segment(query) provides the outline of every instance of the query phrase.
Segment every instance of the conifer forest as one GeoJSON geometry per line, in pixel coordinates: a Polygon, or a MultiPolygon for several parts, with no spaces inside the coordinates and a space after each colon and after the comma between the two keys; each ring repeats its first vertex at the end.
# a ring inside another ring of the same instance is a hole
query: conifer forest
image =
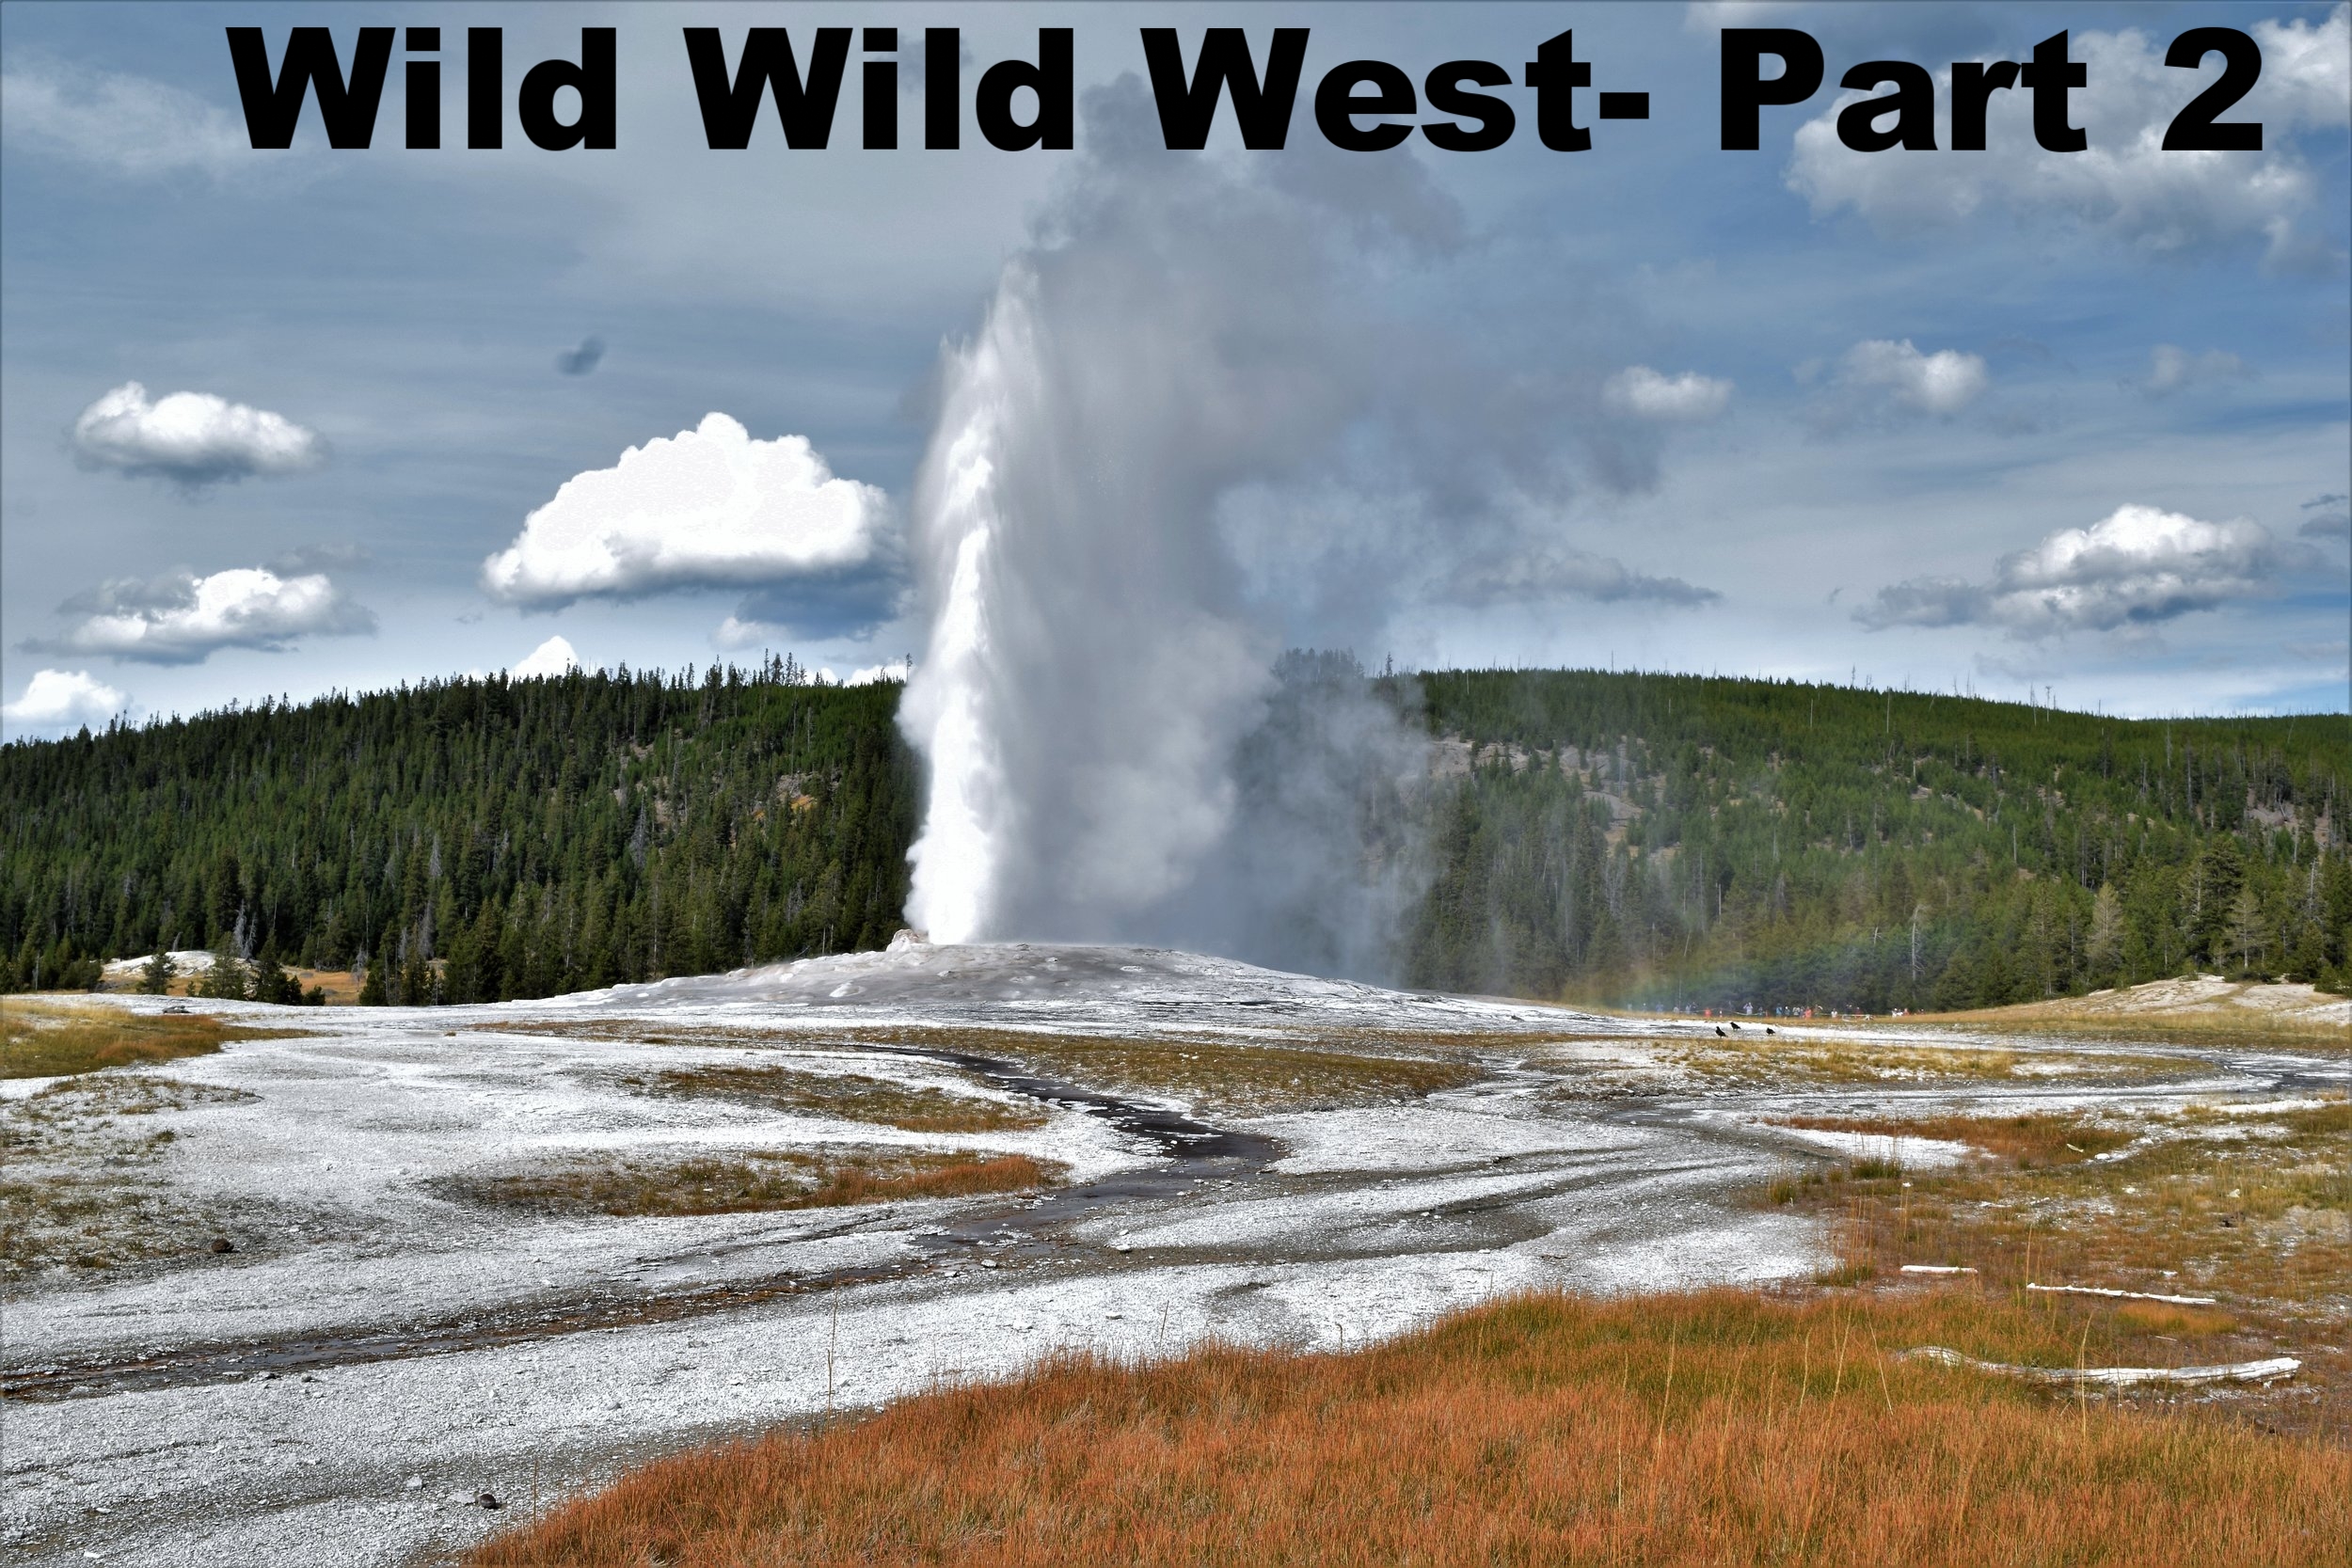
{"type": "MultiPolygon", "coordinates": [[[[1979,698],[1728,678],[1571,671],[1479,671],[1372,677],[1365,688],[1431,738],[1429,778],[1403,802],[1416,857],[1389,977],[1417,987],[1639,1006],[1948,1010],[2037,999],[2194,972],[2344,982],[2352,875],[2343,837],[2352,752],[2344,715],[2127,721],[1979,698]]],[[[884,944],[900,927],[922,774],[895,724],[898,685],[828,686],[782,658],[750,671],[582,672],[545,679],[464,678],[290,705],[272,703],[0,748],[0,983],[12,990],[91,987],[103,961],[172,949],[211,948],[247,996],[295,1001],[285,966],[364,974],[363,1000],[415,1004],[525,998],[884,944]]]]}

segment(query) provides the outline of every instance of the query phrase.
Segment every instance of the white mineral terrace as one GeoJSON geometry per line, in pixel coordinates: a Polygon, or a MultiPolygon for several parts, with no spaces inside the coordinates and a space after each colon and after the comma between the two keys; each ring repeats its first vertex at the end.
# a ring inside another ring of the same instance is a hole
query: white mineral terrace
{"type": "MultiPolygon", "coordinates": [[[[1775,1117],[2308,1094],[2328,1065],[2291,1054],[2169,1050],[2179,1072],[2093,1083],[2103,1047],[1998,1042],[2031,1066],[2005,1081],[1739,1086],[1678,1067],[1675,1040],[1714,1041],[1712,1028],[1374,990],[1177,953],[1101,947],[913,947],[539,1002],[469,1008],[287,1010],[205,1004],[316,1031],[137,1070],[190,1089],[185,1106],[135,1118],[175,1136],[149,1162],[165,1201],[209,1219],[178,1253],[104,1271],[50,1268],[17,1282],[7,1304],[6,1546],[25,1563],[388,1564],[432,1560],[502,1524],[675,1446],[880,1404],[945,1379],[1007,1374],[1057,1346],[1157,1355],[1206,1338],[1334,1349],[1379,1338],[1497,1293],[1537,1286],[1605,1292],[1807,1275],[1826,1259],[1824,1235],[1749,1196],[1777,1173],[1873,1148],[1764,1125],[1775,1117]],[[812,1150],[845,1144],[1027,1153],[1069,1167],[1059,1192],[705,1217],[550,1217],[468,1200],[450,1180],[596,1156],[812,1150]],[[1008,1072],[891,1048],[883,1025],[928,1048],[960,1029],[990,1031],[974,1053],[1008,1062],[1007,1030],[1182,1045],[1213,1075],[1221,1054],[1293,1046],[1450,1054],[1475,1064],[1473,1082],[1421,1099],[1372,1095],[1249,1118],[1143,1096],[1040,1063],[1033,1076],[1100,1094],[1084,1102],[1008,1072]],[[1049,1110],[1032,1130],[930,1134],[643,1088],[660,1070],[749,1063],[859,1075],[1049,1110]],[[692,1030],[762,1031],[731,1042],[692,1030]]],[[[1948,1144],[1897,1151],[1923,1164],[1962,1155],[1948,1144]]],[[[11,1114],[42,1084],[8,1085],[11,1114]]]]}

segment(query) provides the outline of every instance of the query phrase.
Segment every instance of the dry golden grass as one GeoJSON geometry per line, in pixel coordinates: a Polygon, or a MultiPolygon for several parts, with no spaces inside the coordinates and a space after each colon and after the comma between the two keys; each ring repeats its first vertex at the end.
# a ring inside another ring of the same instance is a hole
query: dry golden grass
{"type": "Polygon", "coordinates": [[[1027,1191],[1058,1180],[1062,1166],[1022,1155],[962,1151],[846,1150],[818,1154],[797,1151],[751,1151],[741,1158],[626,1156],[601,1161],[580,1160],[522,1172],[450,1178],[433,1183],[437,1191],[468,1201],[555,1215],[689,1215],[825,1208],[903,1199],[1027,1191]]]}
{"type": "Polygon", "coordinates": [[[1739,1036],[1700,1040],[1673,1036],[1641,1042],[1663,1060],[1712,1084],[1728,1086],[1800,1086],[1815,1084],[1904,1082],[2010,1082],[2028,1076],[2062,1076],[2071,1080],[2161,1077],[2184,1072],[2184,1062],[2166,1056],[2106,1053],[2075,1054],[1999,1047],[1861,1038],[1764,1037],[1757,1031],[1744,1031],[1739,1036]]]}
{"type": "Polygon", "coordinates": [[[34,1001],[13,996],[0,1003],[0,1080],[57,1076],[215,1053],[228,1040],[295,1037],[310,1033],[302,1029],[232,1024],[208,1014],[167,1015],[137,1013],[103,1004],[34,1001]]]}
{"type": "Polygon", "coordinates": [[[1932,1342],[1993,1359],[2074,1366],[2079,1347],[2041,1313],[1966,1294],[1788,1303],[1726,1292],[1605,1303],[1541,1295],[1474,1309],[1398,1342],[1341,1356],[1211,1349],[1145,1367],[1064,1357],[1008,1384],[937,1390],[862,1423],[695,1451],[657,1464],[469,1553],[471,1567],[768,1568],[809,1564],[2294,1564],[2337,1562],[2352,1519],[2352,1458],[2340,1449],[2201,1419],[2168,1420],[2045,1395],[1894,1354],[1932,1342]]]}
{"type": "Polygon", "coordinates": [[[1856,1132],[1867,1135],[1904,1136],[1963,1143],[2027,1168],[2072,1164],[2129,1145],[2132,1133],[2069,1117],[2042,1113],[1998,1117],[1949,1115],[1892,1121],[1883,1118],[1797,1117],[1781,1118],[1780,1124],[1797,1128],[1856,1132]]]}
{"type": "Polygon", "coordinates": [[[917,1132],[971,1132],[1035,1129],[1050,1119],[1041,1109],[922,1085],[913,1085],[854,1074],[826,1074],[767,1067],[711,1065],[660,1071],[649,1080],[623,1079],[633,1085],[642,1082],[649,1092],[666,1095],[715,1098],[751,1106],[805,1112],[917,1132]]]}
{"type": "Polygon", "coordinates": [[[2035,1309],[2066,1316],[2111,1353],[2148,1366],[2293,1354],[2308,1363],[2296,1386],[2264,1398],[2265,1419],[2352,1441],[2352,1356],[2345,1354],[2345,1328],[2352,1320],[2352,1107],[2337,1100],[2311,1108],[2249,1116],[2197,1113],[2152,1121],[2145,1137],[2087,1117],[1846,1119],[1838,1127],[1867,1133],[1959,1138],[1996,1153],[1997,1159],[1947,1173],[1906,1173],[1880,1163],[1774,1184],[1771,1198],[1827,1212],[1838,1224],[1845,1281],[1895,1278],[1902,1262],[1970,1267],[1967,1288],[2026,1302],[2027,1283],[2216,1296],[2218,1308],[2201,1315],[2168,1306],[2034,1295],[2035,1309]]]}

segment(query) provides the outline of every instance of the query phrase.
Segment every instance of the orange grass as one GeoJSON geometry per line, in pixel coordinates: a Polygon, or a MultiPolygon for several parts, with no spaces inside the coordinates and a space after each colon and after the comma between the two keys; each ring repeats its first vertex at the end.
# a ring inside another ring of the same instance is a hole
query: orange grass
{"type": "Polygon", "coordinates": [[[2072,1366],[2076,1350],[2042,1316],[1976,1295],[1786,1301],[1727,1291],[1604,1303],[1550,1295],[1520,1298],[1454,1316],[1405,1339],[1357,1354],[1316,1355],[1213,1348],[1149,1366],[1066,1356],[1007,1384],[940,1389],[863,1422],[697,1450],[649,1466],[469,1554],[473,1568],[576,1563],[586,1568],[762,1568],[789,1564],[1705,1564],[1767,1562],[1890,1564],[2302,1563],[2336,1561],[2352,1523],[2352,1455],[2216,1421],[2165,1418],[2062,1401],[1892,1354],[1930,1341],[1998,1359],[2072,1366]]]}
{"type": "Polygon", "coordinates": [[[1902,1136],[1964,1143],[2028,1168],[2075,1163],[2131,1143],[2131,1132],[2101,1126],[2079,1117],[2044,1114],[2029,1114],[2009,1117],[1977,1117],[1954,1115],[1902,1119],[1802,1117],[1784,1118],[1783,1124],[1796,1128],[1847,1132],[1892,1137],[1902,1136]]]}
{"type": "Polygon", "coordinates": [[[234,1024],[210,1014],[143,1014],[103,1004],[63,1003],[9,998],[0,1006],[0,1079],[71,1075],[114,1068],[154,1063],[219,1052],[224,1041],[299,1037],[310,1033],[301,1029],[234,1024]]]}

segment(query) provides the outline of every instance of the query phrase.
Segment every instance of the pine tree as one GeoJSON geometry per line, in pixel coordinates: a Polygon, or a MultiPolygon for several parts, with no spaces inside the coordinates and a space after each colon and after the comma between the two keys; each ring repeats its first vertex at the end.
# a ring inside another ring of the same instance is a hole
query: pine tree
{"type": "Polygon", "coordinates": [[[178,971],[178,966],[168,951],[159,946],[141,968],[139,989],[143,993],[160,995],[168,993],[169,982],[178,971]]]}
{"type": "Polygon", "coordinates": [[[2269,939],[2268,926],[2254,888],[2250,883],[2243,886],[2233,905],[2226,931],[2226,945],[2238,958],[2237,969],[2240,974],[2251,973],[2256,959],[2267,951],[2269,939]]]}
{"type": "Polygon", "coordinates": [[[2113,984],[2122,958],[2125,931],[2122,900],[2111,883],[2102,882],[2095,897],[2085,946],[2086,974],[2092,985],[2113,984]]]}

